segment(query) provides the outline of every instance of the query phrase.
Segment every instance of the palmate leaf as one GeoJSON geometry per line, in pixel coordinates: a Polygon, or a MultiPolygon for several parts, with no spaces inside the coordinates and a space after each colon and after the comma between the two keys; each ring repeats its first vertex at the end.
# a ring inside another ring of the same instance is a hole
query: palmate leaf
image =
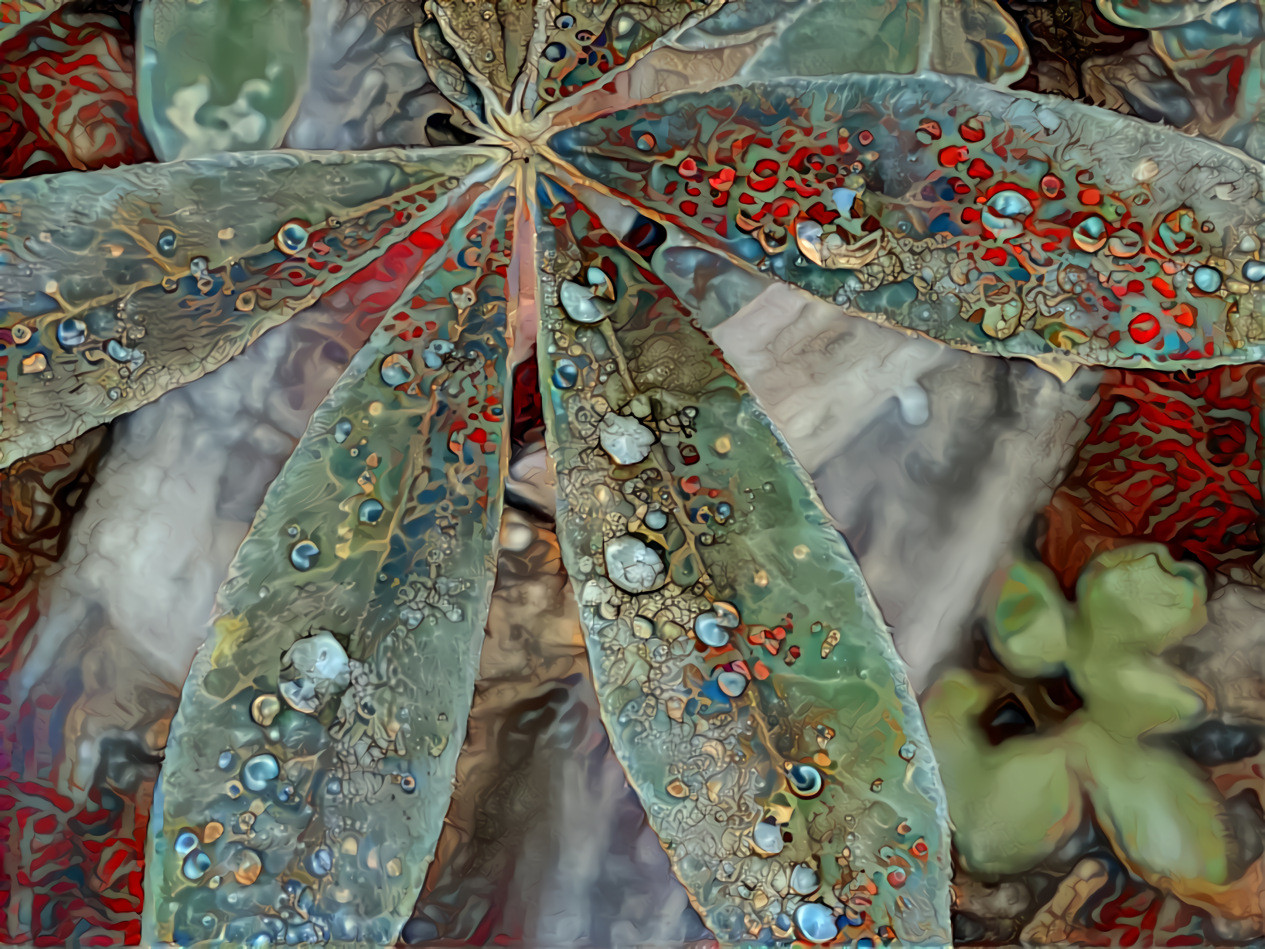
{"type": "Polygon", "coordinates": [[[1265,354],[1265,272],[1257,229],[1265,214],[1261,166],[1230,149],[1077,103],[1014,95],[978,83],[926,75],[914,77],[856,76],[727,86],[613,112],[554,135],[548,145],[581,174],[740,260],[864,315],[974,351],[1031,358],[1053,367],[1082,363],[1173,369],[1258,360],[1265,354]]]}
{"type": "Polygon", "coordinates": [[[461,220],[441,222],[452,235],[427,277],[408,289],[316,413],[293,456],[270,489],[221,591],[211,637],[195,658],[171,732],[155,812],[146,906],[152,938],[199,945],[250,944],[255,940],[388,944],[395,940],[414,903],[441,828],[468,713],[493,577],[505,462],[507,357],[510,345],[507,277],[514,201],[508,189],[470,190],[461,220]]]}
{"type": "Polygon", "coordinates": [[[541,179],[540,356],[550,442],[559,480],[558,533],[587,634],[591,665],[610,739],[694,903],[721,942],[799,937],[822,943],[837,936],[941,945],[948,942],[948,838],[944,803],[922,720],[897,655],[847,546],[831,524],[801,467],[715,346],[632,248],[613,238],[573,194],[549,179],[541,179]]]}
{"type": "Polygon", "coordinates": [[[493,149],[454,148],[413,152],[393,150],[355,154],[260,152],[85,173],[71,173],[0,182],[0,328],[13,343],[0,350],[0,466],[49,448],[217,368],[269,328],[283,322],[388,253],[441,210],[448,195],[463,181],[490,177],[502,153],[493,149]]]}

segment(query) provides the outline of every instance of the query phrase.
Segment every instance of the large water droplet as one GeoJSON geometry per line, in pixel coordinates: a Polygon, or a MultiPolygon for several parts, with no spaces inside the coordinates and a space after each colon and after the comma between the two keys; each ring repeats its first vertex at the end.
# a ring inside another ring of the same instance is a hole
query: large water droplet
{"type": "Polygon", "coordinates": [[[200,850],[189,853],[182,865],[182,874],[188,879],[194,881],[198,880],[209,870],[211,861],[207,855],[200,850]]]}
{"type": "Polygon", "coordinates": [[[159,236],[156,242],[156,247],[160,254],[166,257],[171,257],[175,252],[177,245],[177,237],[174,231],[166,228],[159,236]]]}
{"type": "Polygon", "coordinates": [[[820,771],[812,765],[801,763],[795,763],[789,768],[787,773],[788,781],[793,792],[798,796],[808,798],[815,796],[823,789],[823,778],[820,771]]]}
{"type": "Polygon", "coordinates": [[[748,687],[748,679],[740,673],[732,671],[723,671],[717,677],[717,684],[721,692],[732,698],[740,697],[748,687]]]}
{"type": "Polygon", "coordinates": [[[998,237],[1014,236],[1022,231],[1024,219],[1033,212],[1033,206],[1026,196],[1015,190],[1004,189],[996,192],[987,202],[981,215],[981,222],[998,237]]]}
{"type": "Polygon", "coordinates": [[[199,839],[197,835],[191,831],[186,830],[177,835],[174,844],[175,852],[179,855],[183,856],[189,853],[195,849],[199,843],[199,839]]]}
{"type": "Polygon", "coordinates": [[[795,924],[802,937],[811,943],[826,943],[834,939],[838,931],[836,919],[831,910],[823,904],[814,902],[804,902],[795,911],[795,924]]]}
{"type": "Polygon", "coordinates": [[[1106,225],[1103,219],[1097,215],[1090,214],[1073,228],[1072,234],[1073,240],[1077,247],[1086,252],[1095,252],[1104,245],[1106,237],[1106,225]]]}
{"type": "Polygon", "coordinates": [[[393,353],[384,359],[380,368],[380,374],[384,383],[393,388],[406,384],[412,377],[412,367],[407,358],[399,353],[393,353]]]}
{"type": "Polygon", "coordinates": [[[725,647],[729,640],[728,631],[721,626],[714,612],[708,612],[698,615],[694,622],[694,630],[698,639],[706,645],[713,648],[725,647]]]}
{"type": "Polygon", "coordinates": [[[660,588],[666,581],[666,570],[661,556],[642,540],[630,534],[625,534],[608,541],[605,546],[604,553],[607,575],[614,584],[629,593],[644,593],[660,588]]]}
{"type": "Polygon", "coordinates": [[[273,755],[264,753],[253,757],[247,761],[243,768],[242,775],[243,784],[250,790],[256,792],[262,791],[270,780],[275,779],[279,774],[279,764],[273,755]]]}
{"type": "Polygon", "coordinates": [[[275,243],[279,250],[288,255],[295,254],[306,246],[309,234],[305,223],[297,220],[291,220],[282,225],[275,237],[275,243]]]}
{"type": "Polygon", "coordinates": [[[577,322],[588,324],[600,322],[608,315],[610,303],[596,297],[593,289],[571,281],[566,281],[560,286],[559,297],[562,307],[569,317],[577,322]]]}
{"type": "Polygon", "coordinates": [[[571,389],[578,380],[579,370],[574,360],[565,357],[558,360],[551,380],[553,385],[559,389],[571,389]]]}
{"type": "Polygon", "coordinates": [[[1256,283],[1265,280],[1265,262],[1257,260],[1249,260],[1243,264],[1242,272],[1245,279],[1250,282],[1256,283]]]}
{"type": "Polygon", "coordinates": [[[56,331],[56,339],[63,348],[70,349],[81,344],[86,341],[86,325],[82,320],[75,318],[67,318],[60,322],[56,331]]]}
{"type": "Polygon", "coordinates": [[[753,832],[753,842],[758,851],[765,855],[775,855],[781,852],[784,846],[784,841],[781,828],[774,822],[770,820],[765,820],[756,825],[753,832]]]}
{"type": "Polygon", "coordinates": [[[312,568],[318,560],[320,552],[316,544],[309,540],[301,540],[291,548],[290,555],[291,564],[298,570],[306,571],[312,568]]]}
{"type": "Polygon", "coordinates": [[[815,891],[820,885],[820,880],[816,871],[810,866],[806,864],[800,864],[793,869],[790,876],[790,888],[800,894],[807,895],[815,891]]]}
{"type": "Polygon", "coordinates": [[[361,503],[358,509],[358,518],[361,523],[370,524],[378,523],[383,513],[384,507],[381,502],[376,499],[368,498],[361,503]]]}
{"type": "Polygon", "coordinates": [[[1193,282],[1198,289],[1206,293],[1213,293],[1220,289],[1222,282],[1222,276],[1219,270],[1208,266],[1201,266],[1195,269],[1193,276],[1193,282]]]}
{"type": "Polygon", "coordinates": [[[655,439],[654,433],[647,427],[632,417],[612,413],[605,415],[598,430],[600,444],[616,464],[627,465],[637,464],[647,457],[655,439]]]}

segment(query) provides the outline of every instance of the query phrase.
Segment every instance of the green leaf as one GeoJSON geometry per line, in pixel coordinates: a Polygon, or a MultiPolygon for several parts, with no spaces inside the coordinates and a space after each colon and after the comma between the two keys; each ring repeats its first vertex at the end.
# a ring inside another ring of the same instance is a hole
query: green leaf
{"type": "Polygon", "coordinates": [[[241,945],[282,922],[286,941],[392,944],[413,907],[440,831],[465,730],[493,578],[506,445],[507,273],[514,199],[503,189],[479,200],[463,218],[445,221],[453,236],[429,277],[410,286],[319,408],[296,450],[271,488],[220,592],[212,634],[195,659],[172,727],[152,827],[145,923],[151,940],[241,945]]]}
{"type": "Polygon", "coordinates": [[[801,932],[833,927],[848,898],[868,899],[866,922],[846,930],[849,938],[870,935],[890,924],[903,944],[948,943],[948,846],[943,797],[923,724],[896,652],[853,558],[782,439],[711,341],[638,255],[601,226],[573,193],[546,179],[541,184],[540,357],[548,432],[559,481],[558,537],[578,599],[602,713],[615,750],[694,903],[721,942],[777,939],[782,913],[798,921],[801,932]],[[793,868],[807,867],[820,886],[792,890],[793,868]]]}
{"type": "Polygon", "coordinates": [[[1099,554],[1082,572],[1077,585],[1077,601],[1081,616],[1081,646],[1086,652],[1086,665],[1101,661],[1114,663],[1120,656],[1140,649],[1157,654],[1206,624],[1206,583],[1202,569],[1193,563],[1175,561],[1162,544],[1139,544],[1099,554]]]}
{"type": "Polygon", "coordinates": [[[1068,658],[1068,605],[1050,571],[1040,564],[1018,562],[1008,571],[996,594],[996,605],[988,628],[989,642],[998,658],[1014,673],[1023,677],[1053,676],[1059,673],[1068,658]]]}
{"type": "MultiPolygon", "coordinates": [[[[285,321],[391,254],[391,245],[421,233],[461,180],[490,176],[503,153],[493,149],[457,148],[412,152],[389,150],[348,155],[289,152],[253,153],[0,182],[0,328],[12,333],[15,343],[5,351],[7,381],[0,383],[0,467],[62,442],[217,368],[272,326],[285,321]]],[[[391,273],[375,275],[388,284],[391,273]]]]}
{"type": "Polygon", "coordinates": [[[1077,737],[1084,750],[1082,775],[1099,823],[1117,852],[1133,872],[1151,884],[1169,891],[1192,880],[1219,885],[1227,881],[1230,839],[1221,800],[1193,768],[1172,753],[1112,735],[1089,722],[1083,723],[1077,737]]]}
{"type": "MultiPolygon", "coordinates": [[[[924,73],[912,76],[841,76],[754,81],[661,98],[606,113],[550,137],[548,147],[580,174],[741,263],[796,285],[851,312],[971,351],[1033,359],[1064,375],[1076,364],[1179,370],[1265,359],[1265,331],[1235,318],[1262,306],[1265,288],[1239,279],[1252,254],[1220,236],[1254,229],[1265,216],[1265,183],[1255,162],[1214,143],[1067,100],[1009,93],[982,82],[924,73]],[[1191,279],[1134,283],[1114,261],[1142,253],[1168,274],[1190,269],[1191,279]],[[1084,285],[1074,308],[1051,308],[1048,287],[1084,285]]],[[[990,27],[1003,68],[1017,67],[1014,27],[1003,14],[990,27]]],[[[943,2],[942,13],[972,17],[995,6],[943,2]]]]}
{"type": "Polygon", "coordinates": [[[1162,660],[1151,656],[1109,655],[1104,651],[1095,654],[1092,660],[1080,663],[1071,671],[1071,680],[1084,699],[1086,713],[1105,730],[1124,739],[1133,740],[1150,733],[1160,734],[1178,731],[1195,724],[1206,715],[1210,697],[1208,689],[1199,681],[1186,675],[1162,660]]]}
{"type": "Polygon", "coordinates": [[[979,728],[978,718],[999,695],[998,690],[981,682],[973,673],[956,670],[939,679],[923,697],[924,715],[946,788],[957,854],[971,873],[987,878],[1030,870],[1065,843],[1081,824],[1083,814],[1079,782],[1069,764],[1069,753],[1062,742],[1045,736],[1012,738],[993,747],[979,728]]]}

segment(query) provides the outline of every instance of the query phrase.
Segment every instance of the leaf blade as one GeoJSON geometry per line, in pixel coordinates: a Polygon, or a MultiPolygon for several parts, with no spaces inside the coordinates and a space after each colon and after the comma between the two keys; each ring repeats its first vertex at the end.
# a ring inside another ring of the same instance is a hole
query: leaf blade
{"type": "Polygon", "coordinates": [[[263,932],[302,940],[389,944],[412,910],[443,821],[469,706],[491,589],[505,465],[508,243],[514,197],[503,188],[486,195],[474,189],[437,269],[405,291],[400,310],[389,314],[314,416],[297,450],[273,484],[220,592],[212,636],[196,656],[172,729],[151,838],[146,926],[156,940],[244,943],[263,932]],[[275,912],[283,906],[295,913],[283,921],[275,912]]]}
{"type": "Polygon", "coordinates": [[[0,184],[0,327],[15,343],[5,354],[7,374],[0,403],[0,466],[57,444],[217,368],[265,331],[315,302],[322,293],[345,284],[438,214],[456,183],[489,175],[501,153],[491,150],[456,148],[414,153],[389,150],[352,156],[295,152],[246,153],[180,162],[14,180],[0,184]]]}
{"type": "Polygon", "coordinates": [[[548,226],[541,229],[541,372],[550,442],[559,477],[559,537],[585,625],[593,672],[611,741],[692,899],[721,942],[816,936],[843,928],[850,938],[894,932],[907,943],[947,943],[948,871],[944,800],[920,716],[891,643],[855,564],[788,449],[712,343],[660,282],[563,187],[545,181],[539,194],[548,226]]]}

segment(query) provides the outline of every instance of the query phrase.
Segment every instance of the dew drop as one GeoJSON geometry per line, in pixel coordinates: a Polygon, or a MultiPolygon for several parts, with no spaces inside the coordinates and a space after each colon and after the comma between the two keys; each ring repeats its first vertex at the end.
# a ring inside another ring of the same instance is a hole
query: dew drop
{"type": "Polygon", "coordinates": [[[569,389],[575,386],[579,375],[578,368],[574,360],[565,357],[557,361],[552,378],[552,384],[559,389],[569,389]]]}
{"type": "Polygon", "coordinates": [[[1258,260],[1248,260],[1243,266],[1242,271],[1244,279],[1250,282],[1255,283],[1265,280],[1265,263],[1258,260]]]}
{"type": "Polygon", "coordinates": [[[820,880],[816,871],[810,866],[806,864],[800,864],[793,868],[790,877],[790,886],[796,893],[807,895],[817,890],[820,885],[820,880]]]}
{"type": "Polygon", "coordinates": [[[156,247],[160,254],[166,257],[171,257],[175,252],[177,245],[177,236],[173,230],[165,229],[159,236],[156,242],[156,247]]]}
{"type": "Polygon", "coordinates": [[[644,522],[649,529],[657,531],[663,530],[667,524],[667,516],[665,512],[656,509],[650,511],[645,515],[644,522]]]}
{"type": "Polygon", "coordinates": [[[1073,240],[1078,248],[1086,252],[1094,252],[1101,248],[1105,242],[1106,236],[1106,224],[1100,216],[1091,214],[1074,227],[1072,234],[1073,240]]]}
{"type": "Polygon", "coordinates": [[[270,780],[275,779],[279,774],[279,764],[273,755],[265,753],[253,757],[247,761],[243,768],[242,777],[243,782],[247,789],[256,792],[262,791],[270,780]]]}
{"type": "Polygon", "coordinates": [[[654,433],[647,427],[632,417],[617,414],[612,412],[603,417],[598,429],[599,441],[601,446],[616,464],[623,465],[637,464],[647,457],[655,439],[654,433]]]}
{"type": "Polygon", "coordinates": [[[1220,289],[1222,282],[1222,274],[1216,269],[1209,266],[1200,266],[1193,272],[1193,282],[1198,289],[1206,293],[1213,293],[1220,289]]]}
{"type": "Polygon", "coordinates": [[[721,692],[732,698],[740,697],[746,690],[748,685],[748,679],[740,673],[732,671],[723,671],[717,677],[717,684],[721,692]]]}
{"type": "Polygon", "coordinates": [[[370,524],[374,524],[378,522],[383,514],[384,508],[381,502],[376,499],[370,498],[362,501],[358,509],[358,518],[361,523],[370,524]]]}
{"type": "Polygon", "coordinates": [[[752,841],[755,847],[762,855],[771,856],[780,853],[784,846],[784,841],[780,827],[773,820],[767,820],[759,823],[754,828],[752,841]]]}
{"type": "Polygon", "coordinates": [[[714,612],[706,612],[696,617],[693,625],[695,633],[699,641],[712,648],[719,648],[728,644],[729,638],[727,630],[721,627],[714,612]]]}
{"type": "Polygon", "coordinates": [[[194,881],[198,880],[209,870],[211,861],[209,857],[201,851],[193,851],[187,855],[182,865],[182,874],[188,879],[194,881]]]}
{"type": "Polygon", "coordinates": [[[309,236],[308,227],[304,222],[297,220],[286,221],[275,234],[275,244],[279,250],[288,255],[294,255],[305,247],[309,236]]]}
{"type": "Polygon", "coordinates": [[[831,910],[823,904],[814,902],[804,902],[796,909],[794,917],[796,928],[804,939],[813,943],[828,943],[836,937],[838,930],[836,919],[831,910]]]}
{"type": "Polygon", "coordinates": [[[290,549],[290,560],[295,569],[302,571],[310,570],[316,563],[320,553],[319,549],[316,544],[309,540],[301,540],[290,549]]]}
{"type": "Polygon", "coordinates": [[[199,842],[199,838],[194,832],[186,830],[177,835],[174,844],[174,848],[177,854],[183,856],[189,853],[195,849],[199,842]]]}
{"type": "Polygon", "coordinates": [[[87,333],[86,325],[82,320],[75,318],[62,319],[56,330],[56,339],[63,348],[68,350],[85,342],[87,333]]]}
{"type": "Polygon", "coordinates": [[[384,359],[380,368],[380,374],[384,383],[393,388],[406,384],[412,377],[412,367],[407,358],[399,353],[393,353],[384,359]]]}
{"type": "Polygon", "coordinates": [[[658,589],[666,582],[666,570],[661,556],[642,540],[630,534],[624,534],[607,542],[604,549],[604,557],[607,575],[615,585],[629,593],[643,593],[658,589]]]}
{"type": "Polygon", "coordinates": [[[823,785],[823,778],[819,770],[812,765],[801,763],[795,763],[789,768],[787,774],[788,782],[793,792],[799,797],[808,798],[814,797],[821,792],[823,785]]]}

